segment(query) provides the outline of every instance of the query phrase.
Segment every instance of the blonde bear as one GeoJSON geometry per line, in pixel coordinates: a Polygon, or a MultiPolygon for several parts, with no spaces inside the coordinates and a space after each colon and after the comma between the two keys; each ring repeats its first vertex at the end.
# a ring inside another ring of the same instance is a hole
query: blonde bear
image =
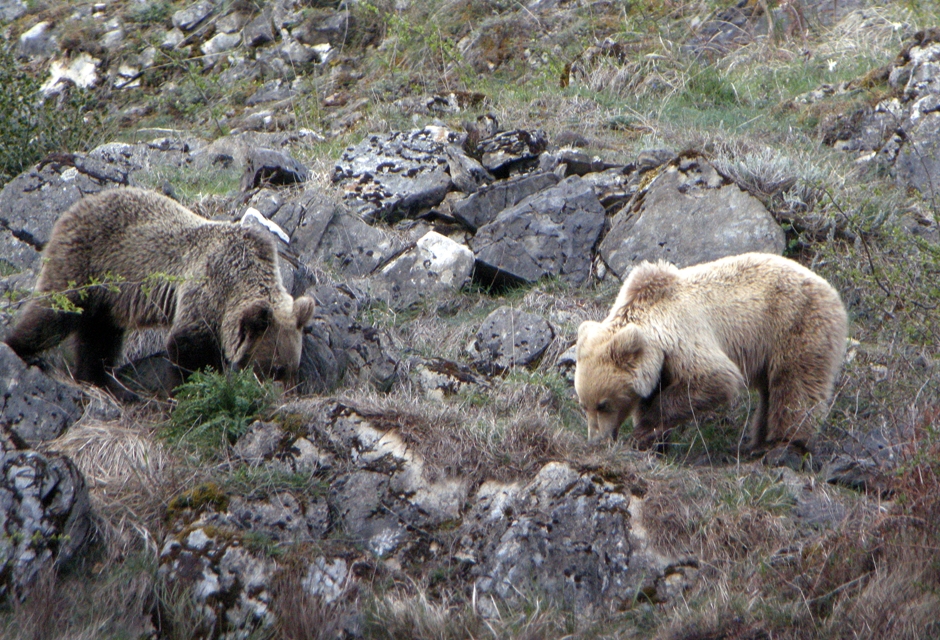
{"type": "Polygon", "coordinates": [[[674,428],[707,410],[730,404],[744,388],[756,389],[760,397],[750,425],[750,447],[757,452],[766,446],[792,446],[805,449],[816,428],[816,416],[825,410],[844,357],[848,320],[838,292],[822,278],[795,262],[776,255],[749,253],[681,269],[667,263],[641,263],[632,270],[604,322],[585,321],[578,331],[575,388],[587,417],[589,438],[616,438],[622,421],[632,415],[635,441],[641,449],[666,443],[674,428]]]}
{"type": "Polygon", "coordinates": [[[206,367],[253,367],[262,375],[290,381],[298,370],[304,328],[315,309],[311,297],[294,298],[284,289],[279,272],[277,249],[269,233],[230,223],[208,221],[161,194],[132,188],[110,190],[81,199],[57,220],[46,248],[34,296],[4,340],[23,359],[53,347],[71,335],[75,335],[76,359],[74,377],[109,389],[121,397],[128,395],[109,373],[119,355],[126,330],[157,326],[169,327],[166,347],[171,361],[186,372],[206,367]]]}

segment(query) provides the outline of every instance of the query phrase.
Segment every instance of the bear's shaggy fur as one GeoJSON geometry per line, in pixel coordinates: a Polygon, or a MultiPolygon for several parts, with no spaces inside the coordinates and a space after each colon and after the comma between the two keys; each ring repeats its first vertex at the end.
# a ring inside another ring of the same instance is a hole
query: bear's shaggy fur
{"type": "Polygon", "coordinates": [[[108,373],[120,353],[125,330],[156,326],[170,326],[166,347],[171,361],[187,372],[212,365],[221,371],[227,364],[240,368],[252,364],[260,374],[281,379],[292,379],[299,366],[303,328],[312,316],[314,304],[310,297],[292,298],[281,283],[276,246],[269,234],[235,224],[205,220],[167,197],[141,189],[127,188],[110,190],[81,199],[58,219],[43,254],[43,264],[33,297],[4,341],[21,357],[27,358],[57,345],[72,333],[76,335],[76,379],[123,392],[108,373]],[[53,295],[61,292],[80,312],[71,310],[53,295]]]}
{"type": "Polygon", "coordinates": [[[775,255],[750,253],[681,269],[664,262],[640,264],[632,270],[604,322],[585,321],[578,330],[575,388],[587,416],[589,436],[615,438],[622,422],[632,414],[635,442],[642,448],[666,442],[673,428],[702,412],[731,402],[743,388],[756,389],[761,397],[751,424],[751,448],[758,449],[772,442],[806,447],[815,429],[813,413],[825,407],[843,360],[847,334],[847,316],[838,293],[822,278],[795,262],[775,255]]]}

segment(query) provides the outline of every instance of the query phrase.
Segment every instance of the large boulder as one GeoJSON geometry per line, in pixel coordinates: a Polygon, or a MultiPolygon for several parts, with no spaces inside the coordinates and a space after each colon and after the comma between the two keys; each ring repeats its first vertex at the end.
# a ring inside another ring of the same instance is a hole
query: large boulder
{"type": "Polygon", "coordinates": [[[653,549],[636,523],[641,513],[642,499],[592,473],[580,473],[565,463],[554,462],[545,465],[530,482],[499,483],[487,481],[478,489],[461,527],[460,557],[473,563],[476,591],[509,600],[515,600],[533,591],[565,603],[581,613],[623,609],[640,599],[657,602],[674,600],[696,578],[697,560],[671,558],[653,549]]]}
{"type": "Polygon", "coordinates": [[[371,294],[395,309],[405,309],[430,296],[438,295],[444,292],[459,290],[470,281],[474,265],[473,253],[466,246],[432,231],[418,240],[413,250],[407,252],[385,267],[371,279],[369,289],[371,294]]]}
{"type": "Polygon", "coordinates": [[[500,212],[515,205],[524,199],[536,193],[556,185],[560,179],[553,173],[537,173],[497,182],[482,188],[468,197],[455,203],[452,209],[453,216],[475,232],[481,227],[493,221],[500,212]]]}
{"type": "Polygon", "coordinates": [[[82,392],[76,387],[56,381],[43,373],[39,368],[27,365],[4,343],[0,342],[0,429],[10,430],[27,443],[34,444],[54,439],[60,435],[83,414],[82,392]]]}
{"type": "Polygon", "coordinates": [[[582,285],[589,280],[593,252],[605,223],[605,213],[590,184],[573,175],[556,186],[539,192],[504,210],[490,223],[480,228],[470,243],[477,261],[477,279],[486,284],[503,281],[532,283],[546,276],[556,277],[569,284],[582,285]]]}
{"type": "Polygon", "coordinates": [[[68,561],[88,540],[92,532],[92,516],[84,479],[71,461],[64,456],[38,453],[24,448],[10,432],[0,427],[0,599],[22,596],[25,589],[36,579],[40,572],[68,561]]]}
{"type": "Polygon", "coordinates": [[[615,216],[610,230],[600,246],[600,253],[608,267],[620,278],[624,278],[635,263],[664,259],[680,267],[711,261],[722,257],[754,251],[782,254],[785,245],[784,232],[761,203],[720,174],[704,158],[692,157],[670,163],[634,198],[633,203],[615,216]]]}
{"type": "Polygon", "coordinates": [[[554,332],[550,324],[541,316],[503,305],[488,316],[481,325],[468,349],[478,368],[489,373],[501,372],[515,366],[528,366],[538,361],[553,339],[554,332]]]}
{"type": "Polygon", "coordinates": [[[345,192],[345,200],[352,210],[368,222],[383,220],[391,221],[416,214],[439,204],[452,187],[445,146],[460,142],[458,134],[441,127],[427,127],[419,130],[368,135],[362,142],[345,150],[334,168],[332,178],[345,192]]]}

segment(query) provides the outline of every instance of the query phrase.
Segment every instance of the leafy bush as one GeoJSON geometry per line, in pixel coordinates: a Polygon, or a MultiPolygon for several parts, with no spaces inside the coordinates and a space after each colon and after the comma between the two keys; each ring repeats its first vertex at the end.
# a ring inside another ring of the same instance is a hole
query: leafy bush
{"type": "Polygon", "coordinates": [[[85,151],[90,145],[91,140],[100,135],[100,119],[95,115],[92,97],[88,92],[74,89],[58,100],[44,100],[40,90],[40,82],[17,61],[12,44],[2,41],[0,45],[0,99],[0,186],[51,152],[85,151]]]}
{"type": "Polygon", "coordinates": [[[274,386],[268,382],[260,382],[249,369],[237,372],[219,373],[212,371],[195,373],[176,390],[176,405],[170,416],[170,426],[161,434],[167,439],[184,447],[193,449],[207,457],[212,457],[220,450],[233,443],[246,432],[249,425],[270,410],[277,396],[274,386]]]}

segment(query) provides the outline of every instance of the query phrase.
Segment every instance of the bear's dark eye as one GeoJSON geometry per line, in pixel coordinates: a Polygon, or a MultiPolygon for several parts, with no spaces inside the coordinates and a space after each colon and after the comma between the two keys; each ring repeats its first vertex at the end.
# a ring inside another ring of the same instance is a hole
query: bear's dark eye
{"type": "Polygon", "coordinates": [[[597,407],[597,411],[602,413],[606,413],[610,411],[610,406],[609,401],[605,400],[598,403],[597,407]]]}

